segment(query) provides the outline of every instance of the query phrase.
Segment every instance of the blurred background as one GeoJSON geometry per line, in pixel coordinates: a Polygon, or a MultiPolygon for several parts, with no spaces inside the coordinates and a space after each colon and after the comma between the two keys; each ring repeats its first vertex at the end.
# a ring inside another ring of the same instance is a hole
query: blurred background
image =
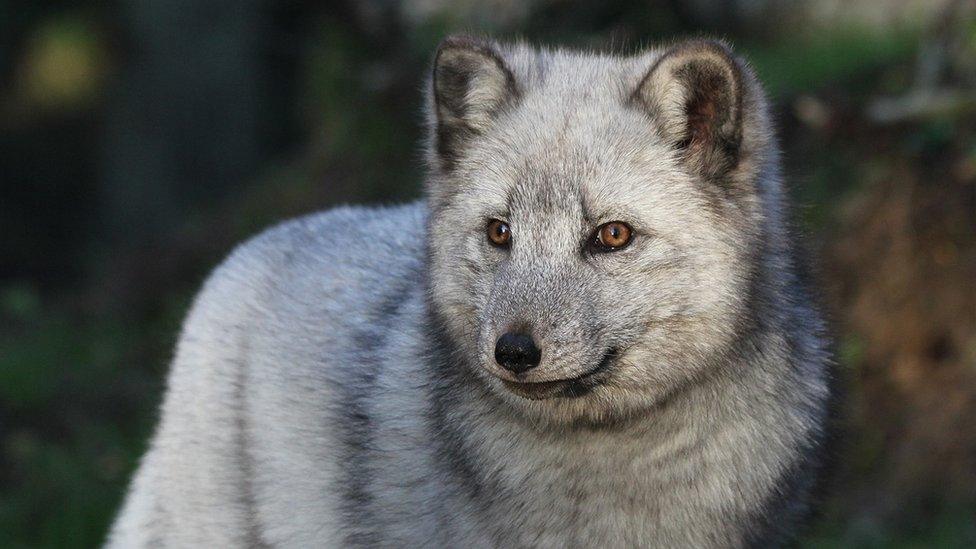
{"type": "Polygon", "coordinates": [[[419,197],[422,89],[432,51],[446,32],[465,30],[540,42],[629,52],[663,39],[702,34],[727,38],[752,61],[773,100],[796,212],[837,340],[840,377],[847,388],[838,465],[821,517],[802,541],[805,547],[974,547],[976,539],[976,0],[813,0],[659,1],[461,0],[270,1],[235,0],[0,1],[0,547],[90,547],[100,544],[152,427],[181,318],[205,276],[237,242],[278,220],[342,203],[395,202],[419,197]]]}

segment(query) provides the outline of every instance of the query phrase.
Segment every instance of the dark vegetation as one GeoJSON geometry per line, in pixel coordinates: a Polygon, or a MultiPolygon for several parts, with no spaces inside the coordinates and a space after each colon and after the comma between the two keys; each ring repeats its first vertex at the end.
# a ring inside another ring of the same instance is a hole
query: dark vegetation
{"type": "Polygon", "coordinates": [[[181,318],[207,272],[239,241],[277,220],[341,203],[402,201],[420,195],[421,92],[430,54],[444,33],[462,28],[543,42],[628,50],[664,39],[701,32],[726,37],[753,61],[773,99],[798,216],[838,339],[839,375],[849,394],[841,410],[844,439],[821,519],[804,539],[807,547],[976,546],[976,8],[971,0],[929,3],[891,0],[833,9],[834,2],[811,2],[800,12],[792,2],[609,2],[522,1],[462,2],[362,2],[135,0],[124,3],[0,2],[0,547],[99,545],[152,427],[181,318]]]}

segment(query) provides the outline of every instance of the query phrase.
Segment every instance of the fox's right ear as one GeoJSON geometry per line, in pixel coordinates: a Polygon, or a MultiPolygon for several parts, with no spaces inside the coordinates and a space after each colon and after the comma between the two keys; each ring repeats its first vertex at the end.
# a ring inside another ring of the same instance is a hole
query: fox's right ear
{"type": "Polygon", "coordinates": [[[450,167],[470,140],[490,127],[499,112],[513,104],[520,94],[512,73],[506,65],[495,44],[486,40],[465,36],[451,36],[444,40],[439,47],[435,58],[433,72],[433,97],[436,120],[434,139],[437,153],[445,167],[450,167]]]}

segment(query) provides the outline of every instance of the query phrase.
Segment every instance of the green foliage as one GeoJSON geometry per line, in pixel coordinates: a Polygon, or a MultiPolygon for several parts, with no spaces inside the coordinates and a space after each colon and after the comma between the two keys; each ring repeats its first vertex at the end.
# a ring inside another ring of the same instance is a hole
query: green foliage
{"type": "Polygon", "coordinates": [[[932,520],[896,528],[890,528],[882,524],[860,524],[852,526],[846,523],[842,517],[836,517],[804,541],[800,546],[806,549],[842,549],[854,547],[864,549],[924,549],[928,548],[961,549],[976,546],[976,514],[972,508],[961,507],[946,509],[936,515],[932,520]]]}
{"type": "Polygon", "coordinates": [[[846,93],[878,92],[877,82],[874,78],[879,69],[894,62],[901,62],[911,58],[917,47],[920,34],[919,29],[907,28],[884,32],[874,29],[851,26],[832,29],[829,33],[821,30],[810,33],[800,33],[777,43],[755,46],[747,44],[738,48],[752,63],[771,96],[775,98],[820,89],[833,83],[844,82],[846,93]]]}

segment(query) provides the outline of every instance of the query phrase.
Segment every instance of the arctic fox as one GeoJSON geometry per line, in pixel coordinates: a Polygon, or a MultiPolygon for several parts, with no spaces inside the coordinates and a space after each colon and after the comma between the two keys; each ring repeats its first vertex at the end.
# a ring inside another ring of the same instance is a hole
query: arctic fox
{"type": "Polygon", "coordinates": [[[794,269],[777,150],[762,89],[750,68],[721,43],[699,39],[621,57],[456,36],[446,39],[437,50],[430,81],[428,172],[424,201],[395,208],[342,208],[281,224],[237,249],[205,284],[183,327],[158,427],[108,541],[110,547],[374,546],[541,547],[731,547],[785,543],[809,511],[811,490],[819,476],[829,396],[829,358],[821,321],[794,269]]]}

